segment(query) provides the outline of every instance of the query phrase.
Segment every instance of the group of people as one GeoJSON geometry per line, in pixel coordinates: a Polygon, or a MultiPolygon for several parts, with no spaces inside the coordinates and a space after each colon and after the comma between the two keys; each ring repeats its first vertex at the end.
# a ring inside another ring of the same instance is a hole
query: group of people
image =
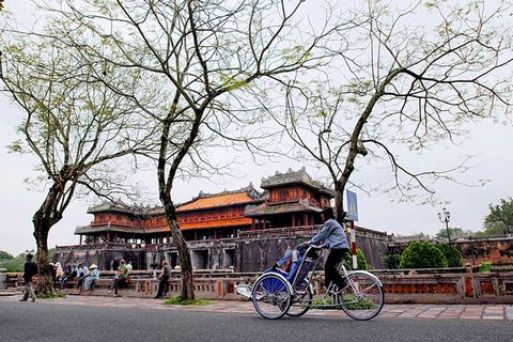
{"type": "Polygon", "coordinates": [[[93,263],[88,267],[81,261],[74,263],[67,263],[63,269],[60,263],[58,262],[54,264],[50,263],[50,266],[53,266],[54,271],[53,278],[60,283],[62,289],[68,281],[77,279],[77,294],[81,294],[84,290],[90,293],[92,290],[95,281],[100,278],[100,272],[97,265],[93,263]]]}

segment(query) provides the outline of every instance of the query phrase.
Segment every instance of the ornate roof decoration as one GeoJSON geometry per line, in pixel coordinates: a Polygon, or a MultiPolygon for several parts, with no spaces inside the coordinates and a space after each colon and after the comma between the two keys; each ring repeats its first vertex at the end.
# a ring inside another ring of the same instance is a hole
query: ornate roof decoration
{"type": "Polygon", "coordinates": [[[276,172],[275,175],[264,178],[262,180],[261,188],[268,190],[273,188],[280,187],[287,185],[295,184],[299,184],[307,186],[327,195],[333,197],[335,196],[335,192],[331,189],[327,188],[318,181],[314,180],[306,171],[305,167],[303,167],[297,171],[294,171],[291,169],[284,173],[276,172]]]}

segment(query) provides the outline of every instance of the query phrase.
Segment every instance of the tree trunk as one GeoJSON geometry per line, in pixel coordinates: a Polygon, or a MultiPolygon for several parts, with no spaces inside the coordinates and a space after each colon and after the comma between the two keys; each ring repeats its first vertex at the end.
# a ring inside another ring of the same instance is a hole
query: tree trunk
{"type": "Polygon", "coordinates": [[[341,224],[343,224],[344,218],[343,196],[344,190],[344,185],[340,182],[337,180],[335,183],[335,217],[337,221],[341,224]]]}
{"type": "Polygon", "coordinates": [[[53,283],[51,266],[48,265],[48,246],[47,241],[48,237],[48,233],[51,228],[45,219],[41,217],[39,210],[34,216],[33,220],[34,230],[33,234],[36,240],[37,250],[37,254],[38,274],[36,292],[39,294],[46,294],[46,295],[54,293],[54,288],[53,283]]]}
{"type": "Polygon", "coordinates": [[[61,206],[59,209],[59,200],[63,195],[63,187],[61,183],[54,183],[50,189],[41,207],[37,210],[32,219],[34,230],[33,234],[36,240],[37,252],[38,273],[37,292],[45,294],[51,294],[54,292],[53,281],[53,270],[48,264],[48,235],[51,228],[62,219],[62,212],[66,206],[61,206]]]}
{"type": "Polygon", "coordinates": [[[182,282],[181,300],[188,300],[195,299],[193,284],[193,276],[191,259],[188,247],[179,227],[177,218],[175,208],[170,198],[166,196],[161,196],[161,200],[166,212],[174,243],[178,250],[180,262],[182,282]]]}

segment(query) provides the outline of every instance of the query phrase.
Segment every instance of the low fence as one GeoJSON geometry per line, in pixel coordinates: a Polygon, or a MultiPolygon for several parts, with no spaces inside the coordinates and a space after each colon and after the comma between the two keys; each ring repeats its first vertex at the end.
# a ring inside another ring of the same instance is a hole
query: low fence
{"type": "MultiPolygon", "coordinates": [[[[473,267],[464,270],[458,268],[459,272],[447,273],[432,273],[432,270],[422,270],[408,271],[408,273],[379,271],[373,272],[382,280],[385,290],[387,303],[460,304],[513,304],[513,271],[502,271],[483,273],[474,272],[473,267]]],[[[198,298],[232,300],[246,300],[237,294],[235,290],[238,284],[250,284],[254,282],[258,274],[254,273],[230,273],[201,271],[194,274],[194,290],[198,298]]],[[[146,297],[156,296],[159,281],[146,271],[139,271],[132,274],[130,284],[127,289],[122,289],[120,293],[127,296],[146,297]]],[[[5,283],[4,288],[13,288],[21,291],[22,284],[20,273],[2,273],[5,283]]],[[[108,289],[113,273],[103,271],[101,280],[97,282],[94,293],[100,295],[107,294],[108,289]]],[[[181,290],[181,280],[176,273],[170,281],[170,294],[178,294],[181,290]]],[[[321,290],[323,281],[323,272],[317,272],[313,278],[313,284],[317,293],[321,290]]],[[[75,291],[67,287],[66,292],[75,291]]]]}

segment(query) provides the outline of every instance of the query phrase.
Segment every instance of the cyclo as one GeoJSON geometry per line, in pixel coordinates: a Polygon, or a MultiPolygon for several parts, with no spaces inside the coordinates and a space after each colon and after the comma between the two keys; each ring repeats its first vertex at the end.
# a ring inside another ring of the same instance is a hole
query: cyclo
{"type": "Polygon", "coordinates": [[[314,297],[314,291],[311,280],[322,253],[322,246],[316,246],[300,245],[294,251],[295,255],[288,271],[281,270],[283,259],[290,257],[286,255],[271,268],[258,278],[252,287],[250,300],[252,300],[255,310],[263,317],[267,319],[278,319],[286,315],[293,317],[303,316],[310,308],[329,309],[341,309],[350,317],[356,320],[370,320],[380,313],[384,304],[384,292],[382,283],[378,278],[369,272],[360,270],[348,271],[342,261],[337,269],[347,282],[343,289],[336,289],[335,284],[330,284],[324,293],[314,297]]]}

